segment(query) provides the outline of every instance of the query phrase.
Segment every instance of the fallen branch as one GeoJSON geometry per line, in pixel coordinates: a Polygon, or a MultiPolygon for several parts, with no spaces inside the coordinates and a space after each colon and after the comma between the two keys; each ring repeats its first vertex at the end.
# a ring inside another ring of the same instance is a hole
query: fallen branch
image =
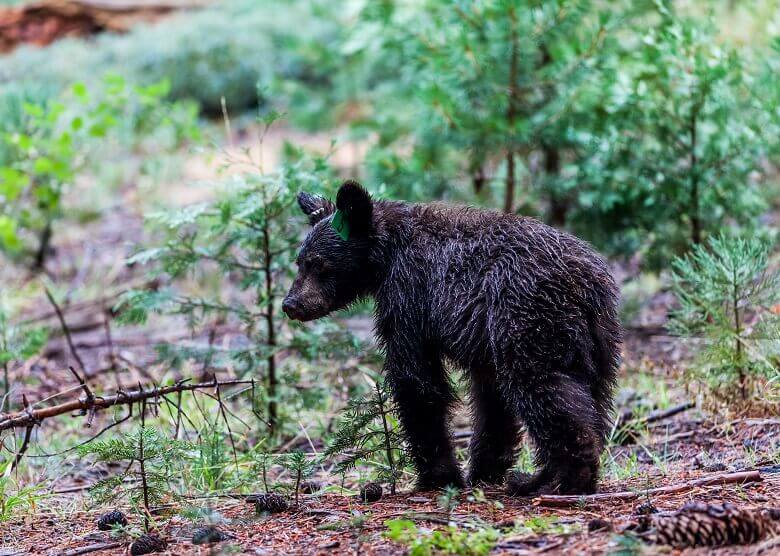
{"type": "Polygon", "coordinates": [[[677,493],[703,486],[709,486],[731,484],[742,484],[763,481],[760,472],[755,470],[739,472],[719,474],[701,478],[678,484],[638,491],[628,491],[587,495],[541,495],[533,500],[534,505],[550,507],[567,507],[585,505],[592,503],[616,501],[628,501],[648,496],[677,493]]]}
{"type": "Polygon", "coordinates": [[[642,417],[638,418],[633,418],[633,412],[629,411],[623,414],[618,421],[617,426],[619,428],[628,425],[639,425],[648,424],[664,420],[695,407],[694,402],[689,401],[664,410],[653,411],[642,417]]]}
{"type": "Polygon", "coordinates": [[[97,543],[78,548],[65,551],[60,554],[63,556],[78,556],[94,552],[112,549],[122,546],[122,543],[118,542],[109,542],[105,543],[97,543]]]}
{"type": "Polygon", "coordinates": [[[131,404],[153,398],[158,398],[167,394],[228,386],[253,384],[253,380],[239,380],[215,381],[189,384],[185,380],[169,386],[144,389],[140,387],[136,390],[132,390],[128,392],[120,391],[113,395],[102,397],[97,395],[90,398],[84,397],[57,405],[34,410],[28,409],[15,413],[3,415],[0,419],[0,431],[8,430],[21,427],[28,427],[39,425],[44,419],[75,412],[85,413],[102,410],[117,405],[131,404]]]}

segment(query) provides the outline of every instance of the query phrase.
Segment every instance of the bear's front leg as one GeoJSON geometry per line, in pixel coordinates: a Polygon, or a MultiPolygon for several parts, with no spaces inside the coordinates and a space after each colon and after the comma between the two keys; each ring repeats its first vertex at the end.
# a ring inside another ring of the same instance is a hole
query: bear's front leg
{"type": "Polygon", "coordinates": [[[465,484],[453,450],[448,424],[449,410],[455,398],[438,355],[427,353],[422,349],[409,350],[390,345],[387,350],[386,375],[391,387],[399,416],[418,476],[418,488],[422,490],[440,489],[450,485],[460,487],[465,484]]]}

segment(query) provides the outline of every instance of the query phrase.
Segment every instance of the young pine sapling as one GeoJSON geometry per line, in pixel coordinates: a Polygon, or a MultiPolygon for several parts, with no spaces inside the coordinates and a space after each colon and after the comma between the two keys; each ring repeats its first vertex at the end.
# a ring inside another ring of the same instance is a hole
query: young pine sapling
{"type": "Polygon", "coordinates": [[[284,457],[284,463],[293,476],[294,484],[294,493],[296,506],[298,505],[300,488],[302,481],[310,476],[317,464],[317,459],[297,449],[284,457]]]}
{"type": "MultiPolygon", "coordinates": [[[[131,432],[107,441],[94,441],[80,447],[78,453],[82,456],[95,455],[98,462],[126,462],[122,472],[98,481],[90,491],[96,502],[102,504],[120,499],[127,499],[135,510],[143,514],[145,528],[148,532],[152,506],[175,494],[172,484],[180,474],[182,462],[188,457],[192,447],[189,443],[164,437],[155,428],[147,426],[143,416],[141,425],[131,432]]],[[[146,413],[142,407],[142,416],[146,413]]]]}
{"type": "Polygon", "coordinates": [[[769,246],[767,242],[754,238],[747,239],[726,237],[721,235],[693,248],[689,255],[676,259],[673,264],[673,289],[680,307],[673,312],[669,330],[681,337],[698,340],[694,345],[702,375],[717,389],[728,394],[729,386],[736,385],[743,402],[753,396],[757,376],[776,376],[777,337],[780,330],[780,317],[774,308],[780,300],[780,275],[769,268],[769,246]]]}
{"type": "Polygon", "coordinates": [[[402,434],[393,412],[393,403],[390,398],[389,386],[377,376],[371,391],[363,396],[350,400],[338,425],[332,442],[326,452],[326,456],[343,456],[337,466],[338,472],[345,474],[360,462],[375,465],[379,470],[379,479],[390,484],[391,495],[395,493],[397,483],[407,466],[408,458],[404,447],[402,434]]]}

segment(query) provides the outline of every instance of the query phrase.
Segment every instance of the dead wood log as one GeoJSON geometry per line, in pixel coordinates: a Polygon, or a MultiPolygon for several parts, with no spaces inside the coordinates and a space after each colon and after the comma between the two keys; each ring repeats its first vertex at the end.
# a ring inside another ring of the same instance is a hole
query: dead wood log
{"type": "Polygon", "coordinates": [[[629,501],[648,496],[679,493],[699,487],[732,484],[743,484],[762,481],[760,471],[746,471],[713,475],[677,484],[643,490],[593,494],[589,495],[541,495],[533,500],[534,505],[549,507],[569,507],[601,502],[629,501]]]}
{"type": "Polygon", "coordinates": [[[176,10],[203,6],[205,2],[193,0],[129,0],[121,2],[117,1],[83,0],[43,0],[21,6],[0,10],[0,52],[6,52],[23,43],[30,43],[42,46],[49,44],[63,37],[83,37],[106,31],[117,32],[124,32],[140,21],[153,21],[176,10]]]}
{"type": "Polygon", "coordinates": [[[94,395],[90,398],[86,396],[56,405],[35,410],[28,408],[19,412],[0,416],[0,431],[9,430],[22,427],[29,427],[38,425],[45,419],[65,414],[76,412],[87,415],[116,405],[130,404],[164,396],[173,393],[238,385],[254,385],[254,380],[237,380],[215,381],[200,383],[189,383],[181,381],[169,386],[149,388],[140,388],[127,392],[119,390],[116,394],[103,397],[94,395]]]}

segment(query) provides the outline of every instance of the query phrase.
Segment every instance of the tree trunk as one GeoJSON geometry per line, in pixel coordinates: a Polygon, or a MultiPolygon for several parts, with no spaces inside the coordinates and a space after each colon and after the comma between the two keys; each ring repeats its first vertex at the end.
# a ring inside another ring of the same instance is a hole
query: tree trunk
{"type": "Polygon", "coordinates": [[[742,324],[740,316],[739,305],[740,298],[738,289],[738,285],[736,273],[736,267],[733,271],[733,313],[735,328],[735,351],[736,355],[739,384],[741,396],[743,401],[747,399],[747,390],[745,369],[742,363],[742,343],[741,339],[742,329],[742,324]]]}
{"type": "Polygon", "coordinates": [[[139,439],[139,455],[138,460],[142,484],[142,488],[144,509],[144,532],[149,533],[149,528],[150,505],[149,502],[149,488],[145,465],[145,449],[144,445],[143,434],[145,427],[146,399],[141,401],[141,431],[139,439]]]}
{"type": "Polygon", "coordinates": [[[477,195],[481,194],[484,188],[486,181],[484,170],[484,168],[481,164],[472,174],[472,182],[474,191],[477,195]]]}
{"type": "Polygon", "coordinates": [[[34,264],[34,268],[37,270],[43,269],[50,243],[52,234],[52,224],[50,219],[47,219],[46,224],[41,234],[38,248],[34,264]]]}
{"type": "MultiPolygon", "coordinates": [[[[551,192],[549,196],[549,220],[552,225],[561,227],[565,225],[569,207],[569,202],[554,192],[551,192]]],[[[543,145],[544,163],[544,168],[546,177],[555,176],[559,176],[561,167],[560,153],[557,148],[547,145],[543,145]]]]}
{"type": "Polygon", "coordinates": [[[390,470],[392,477],[390,487],[392,496],[396,491],[396,483],[397,479],[396,474],[395,464],[392,451],[392,447],[389,428],[387,420],[387,412],[385,406],[385,398],[378,382],[376,382],[375,385],[379,403],[383,427],[386,454],[390,470]]]}
{"type": "Polygon", "coordinates": [[[518,40],[515,11],[512,7],[509,12],[510,22],[510,35],[511,47],[508,90],[509,90],[508,106],[506,115],[509,131],[506,160],[507,168],[505,194],[504,211],[508,213],[514,212],[514,202],[516,185],[515,166],[515,126],[517,115],[517,103],[518,91],[517,84],[518,62],[518,40]]]}
{"type": "Polygon", "coordinates": [[[700,198],[698,168],[698,160],[696,152],[697,144],[697,115],[698,109],[695,108],[691,111],[689,132],[690,148],[690,210],[691,240],[693,244],[700,244],[702,240],[702,226],[700,212],[700,198]]]}
{"type": "MultiPolygon", "coordinates": [[[[273,283],[272,276],[272,258],[269,233],[267,224],[266,223],[263,230],[264,242],[264,256],[265,290],[267,304],[265,313],[267,330],[267,345],[272,350],[277,346],[275,331],[273,283]]],[[[269,425],[269,432],[273,435],[276,431],[278,420],[278,405],[276,400],[277,390],[277,381],[275,361],[275,353],[272,353],[267,359],[268,372],[267,383],[269,401],[268,405],[269,425]]]]}

